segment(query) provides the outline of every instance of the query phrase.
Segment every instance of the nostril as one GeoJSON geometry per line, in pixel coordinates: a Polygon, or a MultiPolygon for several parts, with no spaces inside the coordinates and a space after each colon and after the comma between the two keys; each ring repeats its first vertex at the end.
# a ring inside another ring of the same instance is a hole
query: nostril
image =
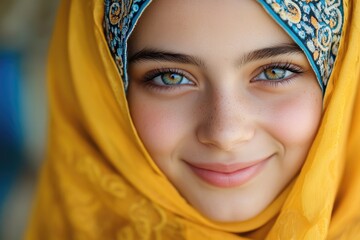
{"type": "Polygon", "coordinates": [[[201,115],[197,127],[197,137],[199,142],[210,147],[215,147],[224,151],[228,151],[236,147],[237,145],[242,144],[252,139],[255,133],[256,122],[258,114],[255,113],[256,108],[251,108],[251,104],[249,104],[248,100],[242,97],[243,95],[230,87],[224,87],[213,91],[208,96],[206,105],[202,105],[202,111],[196,113],[201,115]]]}
{"type": "Polygon", "coordinates": [[[205,124],[199,127],[197,131],[197,137],[199,142],[210,147],[214,147],[220,149],[224,151],[229,151],[235,148],[240,145],[245,143],[249,141],[253,138],[255,134],[255,129],[251,126],[243,123],[237,122],[239,123],[225,126],[221,125],[221,126],[217,125],[205,124]]]}

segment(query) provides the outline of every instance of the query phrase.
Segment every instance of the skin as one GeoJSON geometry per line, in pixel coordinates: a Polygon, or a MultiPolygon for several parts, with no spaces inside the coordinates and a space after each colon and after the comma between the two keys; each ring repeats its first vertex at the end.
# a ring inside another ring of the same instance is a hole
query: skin
{"type": "Polygon", "coordinates": [[[209,0],[157,0],[151,4],[140,19],[129,41],[129,69],[130,83],[128,91],[128,104],[133,121],[140,137],[155,162],[181,194],[190,204],[205,216],[216,221],[228,222],[248,220],[263,211],[281,192],[298,173],[301,168],[316,134],[322,111],[322,94],[314,74],[305,56],[296,46],[292,40],[261,7],[255,0],[229,0],[225,1],[209,0]],[[253,162],[260,160],[262,164],[257,173],[245,182],[235,186],[216,186],[206,181],[193,171],[191,164],[216,164],[225,168],[231,164],[253,162]],[[178,85],[164,85],[163,80],[172,77],[183,79],[178,85]],[[270,54],[261,54],[265,48],[270,50],[270,54]],[[175,75],[161,73],[162,71],[173,72],[175,75]],[[274,76],[273,71],[277,71],[274,80],[268,77],[274,76]],[[279,55],[279,50],[287,52],[279,55]]]}

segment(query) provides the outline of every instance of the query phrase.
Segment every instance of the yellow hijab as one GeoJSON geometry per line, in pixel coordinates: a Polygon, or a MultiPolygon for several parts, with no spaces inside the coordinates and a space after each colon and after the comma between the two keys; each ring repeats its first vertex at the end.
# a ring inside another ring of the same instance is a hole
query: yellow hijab
{"type": "Polygon", "coordinates": [[[26,240],[87,239],[207,239],[360,239],[360,111],[360,84],[360,2],[355,0],[344,0],[345,23],[338,56],[325,94],[323,119],[316,138],[300,174],[266,210],[254,218],[244,222],[232,223],[217,223],[204,218],[184,200],[153,162],[143,146],[131,121],[120,75],[107,46],[102,24],[104,11],[103,0],[63,0],[60,7],[49,56],[48,82],[50,107],[50,128],[47,157],[43,167],[33,212],[26,236],[26,240]]]}

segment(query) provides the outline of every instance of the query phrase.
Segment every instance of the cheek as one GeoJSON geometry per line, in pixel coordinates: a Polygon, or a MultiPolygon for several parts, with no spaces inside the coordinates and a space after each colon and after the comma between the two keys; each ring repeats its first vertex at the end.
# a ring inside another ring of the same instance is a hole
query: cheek
{"type": "Polygon", "coordinates": [[[186,114],[187,113],[180,108],[171,107],[171,104],[165,104],[147,100],[143,101],[134,101],[129,104],[131,114],[134,124],[139,135],[145,146],[155,161],[162,158],[167,157],[175,150],[187,130],[185,129],[189,120],[186,114]]]}
{"type": "Polygon", "coordinates": [[[271,115],[276,121],[272,121],[271,127],[273,132],[284,145],[302,147],[308,148],[312,143],[314,137],[317,131],[322,112],[322,99],[320,94],[312,92],[304,93],[282,102],[276,104],[271,115]]]}

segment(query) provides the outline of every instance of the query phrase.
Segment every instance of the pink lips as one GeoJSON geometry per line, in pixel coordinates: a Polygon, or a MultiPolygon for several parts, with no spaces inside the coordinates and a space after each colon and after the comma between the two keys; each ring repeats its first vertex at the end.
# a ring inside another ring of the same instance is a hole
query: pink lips
{"type": "Polygon", "coordinates": [[[227,188],[239,186],[245,183],[259,173],[269,158],[267,158],[262,160],[245,163],[239,163],[227,165],[217,163],[213,163],[199,164],[188,163],[190,167],[196,175],[206,182],[210,184],[218,187],[227,188]]]}

